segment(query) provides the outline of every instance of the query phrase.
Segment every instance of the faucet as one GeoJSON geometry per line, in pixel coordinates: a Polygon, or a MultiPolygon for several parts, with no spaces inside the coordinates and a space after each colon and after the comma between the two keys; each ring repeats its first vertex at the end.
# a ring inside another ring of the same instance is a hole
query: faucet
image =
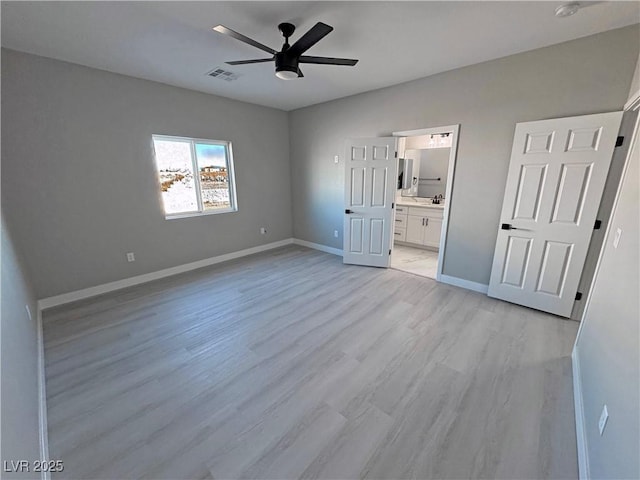
{"type": "Polygon", "coordinates": [[[443,199],[443,195],[442,194],[438,194],[434,196],[432,200],[432,204],[440,204],[442,199],[443,199]]]}

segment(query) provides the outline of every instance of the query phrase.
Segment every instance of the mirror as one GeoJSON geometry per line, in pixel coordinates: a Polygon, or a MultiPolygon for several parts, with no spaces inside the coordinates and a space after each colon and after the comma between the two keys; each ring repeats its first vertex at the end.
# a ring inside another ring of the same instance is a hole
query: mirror
{"type": "Polygon", "coordinates": [[[452,140],[451,132],[446,132],[403,137],[399,137],[398,148],[400,156],[398,167],[398,195],[405,197],[414,197],[433,198],[439,194],[444,198],[446,193],[448,169],[451,152],[452,140]]]}
{"type": "Polygon", "coordinates": [[[418,191],[417,196],[432,198],[437,195],[445,196],[446,192],[448,168],[451,148],[433,148],[421,150],[421,157],[419,174],[418,191]]]}
{"type": "Polygon", "coordinates": [[[402,196],[418,196],[418,186],[419,157],[415,156],[415,152],[407,151],[405,153],[405,158],[400,158],[398,166],[398,184],[397,188],[401,191],[402,196]]]}
{"type": "Polygon", "coordinates": [[[403,190],[411,188],[412,184],[417,184],[417,177],[414,177],[414,170],[413,159],[409,158],[402,158],[398,159],[398,163],[399,161],[398,170],[398,184],[397,188],[403,190]]]}

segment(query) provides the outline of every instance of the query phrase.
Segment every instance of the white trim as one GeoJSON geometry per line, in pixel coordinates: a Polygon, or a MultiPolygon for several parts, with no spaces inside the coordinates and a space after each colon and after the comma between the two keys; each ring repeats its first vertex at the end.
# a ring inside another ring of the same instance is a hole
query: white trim
{"type": "MultiPolygon", "coordinates": [[[[597,261],[591,285],[585,301],[585,305],[571,355],[572,361],[574,403],[578,457],[579,477],[582,480],[590,479],[590,472],[585,425],[578,345],[589,309],[590,303],[605,250],[613,228],[613,222],[609,221],[597,261]]],[[[636,121],[629,148],[611,211],[611,221],[616,212],[622,188],[632,156],[635,152],[640,131],[640,115],[636,121]]],[[[640,106],[640,90],[631,99],[625,106],[625,110],[631,110],[640,106]]]]}
{"type": "Polygon", "coordinates": [[[575,414],[576,434],[578,459],[579,479],[586,480],[590,478],[589,461],[587,451],[587,440],[585,430],[584,410],[583,405],[579,358],[576,345],[574,348],[571,357],[572,361],[573,381],[574,405],[575,414]]]}
{"type": "MultiPolygon", "coordinates": [[[[585,300],[585,304],[574,344],[574,349],[576,349],[583,328],[593,292],[607,243],[610,237],[613,227],[612,221],[618,205],[623,183],[625,179],[632,156],[635,153],[636,143],[640,134],[640,115],[638,115],[630,141],[631,141],[617,188],[615,198],[612,206],[608,224],[603,238],[590,287],[585,300]]],[[[631,108],[637,102],[640,107],[640,97],[631,102],[631,108]]]]}
{"type": "MultiPolygon", "coordinates": [[[[37,358],[38,380],[38,400],[39,432],[40,459],[43,461],[49,461],[48,434],[47,408],[46,391],[45,362],[44,355],[43,329],[42,318],[42,313],[40,307],[37,310],[37,358]]],[[[42,471],[41,476],[42,480],[50,480],[50,471],[42,471]]]]}
{"type": "Polygon", "coordinates": [[[624,110],[634,110],[640,107],[640,90],[638,90],[631,96],[630,96],[628,100],[624,106],[624,110]]]}
{"type": "Polygon", "coordinates": [[[392,132],[393,136],[403,137],[412,136],[417,136],[451,132],[459,128],[459,124],[454,124],[454,125],[434,127],[426,128],[404,131],[392,132]]]}
{"type": "Polygon", "coordinates": [[[443,274],[441,274],[438,280],[443,283],[459,287],[481,293],[487,294],[488,290],[488,284],[484,284],[467,280],[461,278],[443,274]]]}
{"type": "Polygon", "coordinates": [[[191,161],[194,174],[194,181],[196,185],[196,196],[198,207],[198,211],[183,212],[172,214],[167,214],[164,209],[162,195],[159,196],[162,211],[165,215],[165,219],[169,220],[190,217],[234,212],[238,212],[232,144],[232,141],[212,140],[199,138],[157,134],[152,134],[151,145],[156,172],[160,184],[159,174],[160,174],[155,148],[155,140],[165,141],[169,141],[177,143],[189,143],[191,161]],[[198,173],[198,164],[195,144],[200,144],[218,146],[223,146],[225,150],[225,158],[229,188],[230,207],[227,209],[209,211],[205,210],[202,198],[202,187],[200,177],[198,173]]]}
{"type": "Polygon", "coordinates": [[[237,212],[239,210],[236,208],[230,208],[226,209],[222,209],[213,211],[197,211],[184,213],[165,215],[165,220],[172,220],[185,218],[200,217],[210,215],[215,215],[220,214],[237,212]]]}
{"type": "Polygon", "coordinates": [[[402,137],[435,134],[448,132],[452,134],[452,143],[450,149],[450,153],[445,194],[445,202],[442,221],[436,277],[436,280],[448,283],[442,279],[445,253],[447,244],[447,237],[453,186],[459,134],[460,124],[453,125],[420,129],[407,131],[393,132],[393,135],[402,137]]]}
{"type": "MultiPolygon", "coordinates": [[[[481,293],[486,294],[488,290],[488,285],[459,278],[443,274],[441,274],[438,280],[439,282],[459,287],[481,293]]],[[[342,250],[337,248],[327,246],[303,240],[294,238],[293,243],[297,245],[303,246],[339,256],[342,256],[342,250]]]]}
{"type": "Polygon", "coordinates": [[[321,251],[343,257],[343,250],[341,249],[332,247],[295,238],[294,237],[293,244],[294,244],[321,251]]]}
{"type": "MultiPolygon", "coordinates": [[[[201,260],[153,272],[71,292],[38,300],[38,314],[41,320],[41,311],[57,306],[145,283],[231,260],[292,244],[298,245],[339,256],[343,256],[343,251],[340,249],[296,238],[289,238],[283,240],[243,250],[201,260]]],[[[488,285],[442,274],[439,282],[486,294],[488,289],[488,285]]],[[[44,362],[41,370],[44,372],[44,362]]],[[[44,393],[44,383],[41,389],[44,393]]],[[[46,407],[44,413],[46,414],[46,407]]]]}
{"type": "Polygon", "coordinates": [[[38,309],[41,310],[95,296],[174,275],[216,264],[295,243],[291,237],[283,240],[201,260],[165,269],[96,286],[80,290],[38,300],[38,309]]]}

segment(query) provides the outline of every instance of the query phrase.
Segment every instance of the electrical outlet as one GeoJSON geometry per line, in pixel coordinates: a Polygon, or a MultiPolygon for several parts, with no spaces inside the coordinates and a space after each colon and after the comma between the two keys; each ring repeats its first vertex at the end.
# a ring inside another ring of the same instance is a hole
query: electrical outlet
{"type": "Polygon", "coordinates": [[[334,237],[337,238],[338,238],[338,230],[334,230],[334,237]]]}
{"type": "Polygon", "coordinates": [[[267,229],[265,227],[261,227],[260,230],[260,234],[265,235],[267,233],[267,229]]]}
{"type": "Polygon", "coordinates": [[[28,305],[25,305],[25,307],[29,320],[32,320],[32,317],[30,309],[28,305]]]}
{"type": "Polygon", "coordinates": [[[126,255],[127,261],[130,262],[134,262],[135,260],[135,256],[133,252],[128,252],[126,255]]]}
{"type": "Polygon", "coordinates": [[[334,158],[334,163],[337,164],[339,163],[339,155],[335,155],[334,158]]]}
{"type": "Polygon", "coordinates": [[[608,412],[607,405],[605,404],[602,411],[598,424],[599,432],[602,437],[608,418],[608,412]]]}
{"type": "Polygon", "coordinates": [[[615,234],[613,242],[613,246],[617,249],[621,237],[622,231],[622,229],[621,228],[617,228],[615,234]]]}

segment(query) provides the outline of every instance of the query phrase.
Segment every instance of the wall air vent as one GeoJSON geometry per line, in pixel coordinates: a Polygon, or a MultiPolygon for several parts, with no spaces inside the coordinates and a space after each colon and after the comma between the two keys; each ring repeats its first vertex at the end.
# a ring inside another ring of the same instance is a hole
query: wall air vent
{"type": "Polygon", "coordinates": [[[221,67],[215,67],[214,69],[207,73],[208,76],[230,82],[235,80],[239,78],[240,74],[235,73],[227,70],[221,67]]]}

